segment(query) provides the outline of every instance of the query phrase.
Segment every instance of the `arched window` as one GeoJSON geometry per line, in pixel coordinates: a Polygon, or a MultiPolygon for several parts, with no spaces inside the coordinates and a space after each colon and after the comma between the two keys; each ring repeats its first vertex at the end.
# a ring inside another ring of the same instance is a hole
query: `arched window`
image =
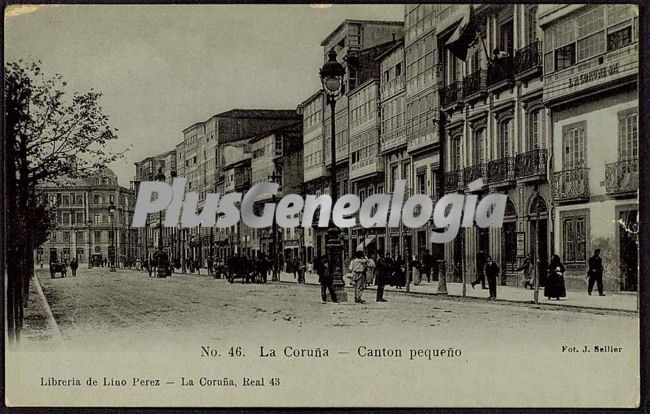
{"type": "Polygon", "coordinates": [[[516,218],[516,211],[514,203],[509,199],[506,202],[506,204],[504,214],[504,218],[516,218]]]}
{"type": "Polygon", "coordinates": [[[547,206],[545,200],[538,194],[534,195],[529,204],[529,215],[532,216],[543,215],[547,213],[547,206]]]}

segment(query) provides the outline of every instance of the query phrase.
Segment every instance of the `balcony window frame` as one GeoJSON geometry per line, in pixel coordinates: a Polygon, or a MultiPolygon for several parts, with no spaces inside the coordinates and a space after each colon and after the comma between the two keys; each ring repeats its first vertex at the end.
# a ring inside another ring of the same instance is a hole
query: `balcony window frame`
{"type": "Polygon", "coordinates": [[[562,127],[562,170],[572,170],[582,168],[587,168],[587,121],[581,121],[575,123],[569,124],[562,127]],[[574,134],[570,137],[571,131],[582,131],[582,135],[578,143],[573,143],[572,147],[567,148],[568,139],[573,139],[579,135],[574,134]],[[571,159],[567,159],[567,154],[571,152],[571,159]],[[580,157],[580,152],[582,156],[580,157]]]}
{"type": "Polygon", "coordinates": [[[618,112],[618,161],[635,159],[639,159],[639,149],[638,108],[633,108],[618,112]],[[629,127],[633,126],[632,136],[623,136],[628,135],[629,127]],[[627,123],[633,120],[632,124],[627,123]]]}
{"type": "Polygon", "coordinates": [[[540,103],[527,109],[526,118],[526,141],[527,147],[526,151],[530,151],[538,149],[545,149],[546,117],[545,107],[540,103]]]}

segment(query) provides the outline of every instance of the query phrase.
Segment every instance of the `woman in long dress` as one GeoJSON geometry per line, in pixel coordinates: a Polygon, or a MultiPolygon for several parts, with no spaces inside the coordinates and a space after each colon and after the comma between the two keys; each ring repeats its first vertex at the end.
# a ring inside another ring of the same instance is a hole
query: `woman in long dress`
{"type": "Polygon", "coordinates": [[[565,268],[561,261],[560,257],[556,253],[552,257],[548,267],[548,275],[543,295],[549,299],[554,298],[557,300],[566,296],[566,292],[564,280],[564,276],[565,268]]]}
{"type": "Polygon", "coordinates": [[[411,265],[410,263],[412,278],[414,285],[420,285],[421,283],[420,265],[420,261],[418,259],[417,254],[412,257],[411,265]]]}

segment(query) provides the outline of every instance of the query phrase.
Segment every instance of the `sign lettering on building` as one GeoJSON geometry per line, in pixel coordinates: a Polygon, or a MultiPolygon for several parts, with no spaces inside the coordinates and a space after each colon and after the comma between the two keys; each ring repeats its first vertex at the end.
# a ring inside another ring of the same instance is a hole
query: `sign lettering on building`
{"type": "Polygon", "coordinates": [[[598,68],[582,74],[569,78],[569,87],[574,87],[613,75],[619,73],[619,62],[617,62],[612,64],[607,67],[598,68]]]}

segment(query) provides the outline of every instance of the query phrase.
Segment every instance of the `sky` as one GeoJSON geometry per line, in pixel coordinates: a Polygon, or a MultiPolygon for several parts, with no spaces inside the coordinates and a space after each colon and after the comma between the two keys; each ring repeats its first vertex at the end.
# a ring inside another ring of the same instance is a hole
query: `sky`
{"type": "Polygon", "coordinates": [[[108,146],[115,152],[129,149],[123,159],[110,165],[118,176],[120,184],[128,187],[134,175],[134,162],[171,149],[183,139],[182,130],[215,114],[234,108],[293,109],[320,88],[318,70],[323,62],[323,50],[319,43],[345,19],[404,20],[404,5],[333,5],[324,8],[305,5],[54,5],[5,12],[5,60],[41,61],[43,71],[50,74],[61,73],[68,84],[66,91],[86,91],[93,87],[104,94],[100,103],[112,126],[118,129],[119,139],[108,146]]]}

